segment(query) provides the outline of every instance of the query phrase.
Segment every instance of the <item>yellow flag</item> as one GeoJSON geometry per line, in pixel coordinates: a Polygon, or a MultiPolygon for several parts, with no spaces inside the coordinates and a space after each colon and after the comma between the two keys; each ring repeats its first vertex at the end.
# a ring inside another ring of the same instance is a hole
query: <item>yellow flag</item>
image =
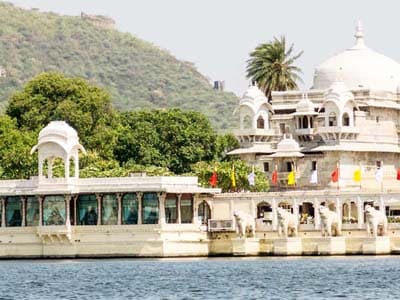
{"type": "Polygon", "coordinates": [[[353,180],[356,182],[360,182],[361,180],[361,171],[362,170],[358,169],[356,171],[355,169],[353,176],[353,180]]]}
{"type": "Polygon", "coordinates": [[[234,187],[235,189],[236,185],[235,170],[234,165],[232,166],[231,175],[231,185],[233,189],[234,187]]]}
{"type": "Polygon", "coordinates": [[[294,171],[292,171],[288,174],[287,178],[288,182],[288,185],[295,185],[295,175],[294,171]]]}

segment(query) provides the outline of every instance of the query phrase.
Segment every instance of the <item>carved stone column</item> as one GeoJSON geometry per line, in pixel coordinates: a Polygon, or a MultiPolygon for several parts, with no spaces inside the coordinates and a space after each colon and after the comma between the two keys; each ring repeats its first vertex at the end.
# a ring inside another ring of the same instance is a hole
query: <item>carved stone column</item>
{"type": "Polygon", "coordinates": [[[143,211],[142,205],[143,193],[141,192],[137,192],[136,195],[137,195],[138,205],[138,224],[142,224],[143,220],[142,215],[143,217],[143,213],[142,209],[143,211]]]}
{"type": "Polygon", "coordinates": [[[97,221],[97,225],[101,225],[101,220],[102,206],[101,208],[102,204],[102,194],[94,194],[96,195],[96,199],[98,204],[98,213],[97,211],[98,216],[97,221]]]}
{"type": "Polygon", "coordinates": [[[338,215],[341,221],[342,219],[342,215],[341,202],[339,198],[336,198],[335,203],[336,208],[336,212],[338,215]]]}
{"type": "Polygon", "coordinates": [[[295,216],[297,221],[299,221],[299,207],[297,201],[297,199],[293,199],[293,213],[295,216]]]}
{"type": "Polygon", "coordinates": [[[314,203],[314,226],[316,230],[320,229],[320,215],[319,210],[320,204],[317,198],[315,198],[314,203]]]}
{"type": "MultiPolygon", "coordinates": [[[[166,193],[162,192],[164,193],[158,193],[159,203],[159,217],[158,224],[165,224],[165,203],[166,193]]],[[[179,213],[178,211],[178,215],[179,217],[179,213]]]]}
{"type": "Polygon", "coordinates": [[[2,227],[6,227],[6,200],[3,196],[3,198],[1,198],[2,212],[1,219],[2,227]]]}
{"type": "Polygon", "coordinates": [[[118,219],[117,224],[120,225],[122,224],[122,198],[123,194],[121,193],[117,193],[116,195],[118,203],[118,219]]]}
{"type": "Polygon", "coordinates": [[[66,226],[70,226],[71,225],[70,214],[70,202],[72,197],[70,196],[72,195],[65,195],[65,202],[66,216],[66,220],[65,222],[66,226]]]}
{"type": "Polygon", "coordinates": [[[180,224],[181,224],[181,202],[182,194],[178,194],[177,197],[177,223],[180,224]]]}
{"type": "Polygon", "coordinates": [[[77,211],[77,200],[79,196],[78,195],[74,195],[73,200],[73,224],[76,225],[80,225],[79,222],[81,220],[78,220],[77,211]]]}
{"type": "Polygon", "coordinates": [[[364,218],[363,203],[359,195],[357,198],[357,214],[358,228],[361,229],[363,227],[364,223],[364,218]]]}
{"type": "Polygon", "coordinates": [[[38,226],[43,226],[43,203],[44,197],[45,196],[41,195],[39,197],[38,195],[39,209],[39,222],[38,226]]]}
{"type": "Polygon", "coordinates": [[[380,196],[379,203],[379,210],[386,215],[385,204],[384,205],[384,200],[382,196],[380,196]]]}
{"type": "Polygon", "coordinates": [[[26,203],[27,197],[25,196],[21,196],[22,212],[22,219],[21,226],[24,227],[26,226],[26,203]]]}
{"type": "Polygon", "coordinates": [[[273,230],[277,230],[277,222],[278,224],[277,217],[277,203],[275,198],[273,198],[272,201],[272,226],[273,230]]]}

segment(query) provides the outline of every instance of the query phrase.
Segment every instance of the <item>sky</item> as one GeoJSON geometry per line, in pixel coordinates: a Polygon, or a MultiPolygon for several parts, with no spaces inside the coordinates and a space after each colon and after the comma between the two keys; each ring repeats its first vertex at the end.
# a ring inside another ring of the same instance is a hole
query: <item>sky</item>
{"type": "Polygon", "coordinates": [[[400,26],[398,15],[400,8],[400,1],[390,0],[375,1],[371,0],[229,0],[112,0],[10,0],[17,6],[27,8],[38,8],[42,11],[51,11],[67,15],[80,15],[81,11],[92,14],[101,14],[114,18],[118,30],[131,33],[137,37],[148,41],[168,51],[179,59],[193,62],[199,71],[211,80],[224,80],[226,90],[232,91],[241,96],[249,84],[246,74],[246,63],[250,53],[258,44],[270,41],[275,36],[285,35],[287,42],[294,44],[295,54],[303,49],[304,53],[296,63],[303,71],[301,89],[306,89],[312,86],[314,68],[331,56],[353,45],[356,22],[361,19],[364,28],[366,45],[371,48],[400,62],[400,40],[397,36],[397,30],[400,26]]]}

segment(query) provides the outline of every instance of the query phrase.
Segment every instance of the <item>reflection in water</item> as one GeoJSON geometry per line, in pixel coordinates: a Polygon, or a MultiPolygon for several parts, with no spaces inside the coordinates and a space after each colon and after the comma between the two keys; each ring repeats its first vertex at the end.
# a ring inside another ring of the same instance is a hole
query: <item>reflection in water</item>
{"type": "Polygon", "coordinates": [[[398,278],[400,278],[400,257],[330,257],[326,258],[264,258],[162,259],[88,260],[26,261],[0,261],[0,277],[1,299],[13,299],[17,298],[32,299],[168,299],[330,299],[338,298],[357,299],[399,299],[398,278]]]}

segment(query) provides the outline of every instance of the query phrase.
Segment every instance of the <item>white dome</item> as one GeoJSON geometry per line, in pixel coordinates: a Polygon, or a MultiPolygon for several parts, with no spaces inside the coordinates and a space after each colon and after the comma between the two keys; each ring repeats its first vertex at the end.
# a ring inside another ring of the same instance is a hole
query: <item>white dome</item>
{"type": "Polygon", "coordinates": [[[251,102],[255,104],[258,103],[268,102],[268,101],[265,95],[257,86],[251,85],[246,91],[243,95],[240,101],[240,103],[247,102],[251,102]]]}
{"type": "Polygon", "coordinates": [[[41,130],[39,134],[39,139],[52,135],[54,135],[62,137],[66,139],[74,139],[74,138],[78,139],[77,131],[64,121],[51,121],[48,125],[41,130]]]}
{"type": "Polygon", "coordinates": [[[277,152],[296,152],[300,151],[300,147],[298,143],[294,139],[290,137],[291,138],[283,138],[277,145],[277,152]]]}
{"type": "Polygon", "coordinates": [[[303,99],[299,101],[296,105],[296,113],[301,113],[308,114],[316,112],[314,110],[315,107],[313,103],[309,100],[307,96],[303,97],[303,99]]]}
{"type": "Polygon", "coordinates": [[[362,27],[360,22],[357,27],[356,38],[356,45],[330,58],[315,68],[313,89],[327,89],[335,82],[339,80],[344,82],[345,85],[351,90],[363,88],[396,92],[398,84],[400,80],[400,64],[393,60],[366,47],[364,43],[362,27]]]}

